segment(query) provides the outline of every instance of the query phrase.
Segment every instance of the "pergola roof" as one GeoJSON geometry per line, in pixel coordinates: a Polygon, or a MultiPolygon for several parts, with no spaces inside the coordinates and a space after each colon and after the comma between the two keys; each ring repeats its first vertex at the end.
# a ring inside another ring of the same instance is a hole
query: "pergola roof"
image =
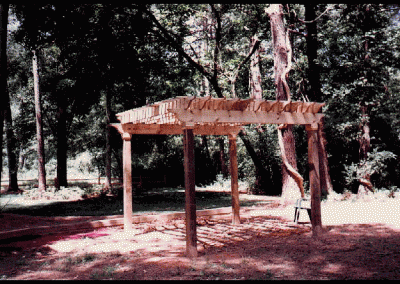
{"type": "Polygon", "coordinates": [[[112,125],[122,133],[137,134],[182,134],[183,127],[190,127],[194,130],[194,134],[203,135],[226,135],[239,132],[242,125],[253,124],[289,124],[316,125],[323,116],[320,112],[325,103],[290,101],[276,101],[249,99],[237,99],[215,98],[209,97],[178,97],[162,101],[149,105],[116,114],[121,123],[112,125]]]}
{"type": "Polygon", "coordinates": [[[223,99],[208,97],[177,97],[139,108],[130,110],[117,114],[121,123],[111,124],[122,134],[123,142],[124,203],[124,230],[129,231],[132,227],[132,191],[131,138],[132,134],[183,134],[185,181],[185,207],[186,229],[186,252],[189,257],[197,257],[196,215],[195,192],[194,141],[194,135],[229,135],[230,168],[232,195],[232,224],[240,224],[236,140],[236,136],[243,125],[252,124],[297,124],[306,125],[308,144],[310,172],[311,209],[313,233],[318,231],[321,227],[320,204],[319,146],[318,137],[319,122],[323,116],[321,109],[324,103],[306,102],[274,101],[247,99],[223,99]]]}

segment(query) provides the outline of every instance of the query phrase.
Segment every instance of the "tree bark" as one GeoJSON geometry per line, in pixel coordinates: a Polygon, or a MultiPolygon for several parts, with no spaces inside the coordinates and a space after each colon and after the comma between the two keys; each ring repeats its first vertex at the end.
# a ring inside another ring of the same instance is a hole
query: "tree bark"
{"type": "Polygon", "coordinates": [[[4,123],[5,121],[6,140],[7,152],[8,159],[9,181],[8,191],[15,192],[19,190],[18,183],[17,172],[18,174],[18,164],[16,159],[15,148],[17,145],[16,140],[12,126],[12,119],[10,101],[8,92],[6,89],[6,98],[7,102],[6,103],[5,118],[4,123]]]}
{"type": "MultiPolygon", "coordinates": [[[[286,79],[291,66],[290,57],[291,48],[286,28],[285,29],[283,14],[283,8],[282,4],[272,4],[266,11],[270,17],[270,21],[274,54],[274,74],[277,100],[291,100],[291,94],[286,79]]],[[[282,195],[283,199],[289,202],[300,197],[300,192],[301,186],[297,184],[290,174],[289,167],[285,165],[284,161],[287,160],[293,169],[297,170],[297,165],[295,141],[293,133],[293,125],[288,125],[288,126],[277,130],[282,132],[283,148],[281,148],[282,155],[286,155],[285,159],[282,159],[282,195]]]]}
{"type": "Polygon", "coordinates": [[[38,164],[38,175],[39,191],[46,191],[46,180],[45,161],[44,144],[43,129],[42,120],[41,99],[39,87],[39,77],[37,61],[37,57],[36,50],[33,50],[33,56],[32,61],[34,81],[35,106],[36,120],[37,140],[38,146],[37,144],[38,164]]]}
{"type": "Polygon", "coordinates": [[[67,133],[66,126],[67,128],[66,103],[63,94],[58,94],[57,99],[58,108],[57,117],[57,167],[56,169],[57,173],[57,177],[55,185],[58,190],[61,186],[68,187],[67,176],[67,133]]]}
{"type": "Polygon", "coordinates": [[[367,194],[369,191],[374,192],[373,186],[370,179],[370,174],[367,172],[366,167],[367,160],[370,149],[370,128],[369,121],[368,106],[362,105],[361,108],[362,116],[360,128],[361,128],[361,136],[359,140],[359,170],[362,174],[359,179],[359,183],[358,194],[360,195],[367,194]]]}
{"type": "MultiPolygon", "coordinates": [[[[317,52],[318,48],[317,31],[317,26],[315,8],[315,4],[311,3],[304,4],[305,8],[305,20],[307,32],[306,41],[307,46],[306,53],[308,64],[308,69],[307,76],[309,84],[308,97],[309,101],[320,101],[322,97],[320,77],[320,74],[317,62],[317,52]]],[[[321,193],[326,196],[332,192],[333,188],[329,172],[328,160],[325,146],[326,142],[323,124],[323,121],[318,129],[319,141],[319,157],[321,181],[321,193]]]]}
{"type": "Polygon", "coordinates": [[[6,54],[7,46],[7,32],[8,16],[9,4],[0,4],[0,179],[2,175],[3,157],[2,153],[3,143],[3,133],[5,113],[6,99],[8,95],[7,86],[7,52],[6,54]]]}
{"type": "Polygon", "coordinates": [[[309,87],[308,98],[311,101],[317,101],[321,99],[322,95],[321,91],[320,74],[316,60],[317,60],[317,51],[318,47],[317,34],[317,23],[318,22],[314,21],[316,17],[315,8],[315,4],[304,4],[305,8],[305,17],[307,33],[306,40],[307,47],[306,52],[308,63],[308,71],[307,75],[309,83],[310,89],[309,87]]]}
{"type": "MultiPolygon", "coordinates": [[[[250,81],[250,98],[258,99],[262,100],[262,91],[260,65],[260,53],[259,48],[256,48],[254,53],[252,54],[250,62],[250,81]]],[[[259,41],[256,35],[250,38],[250,53],[255,47],[255,46],[259,41]]]]}

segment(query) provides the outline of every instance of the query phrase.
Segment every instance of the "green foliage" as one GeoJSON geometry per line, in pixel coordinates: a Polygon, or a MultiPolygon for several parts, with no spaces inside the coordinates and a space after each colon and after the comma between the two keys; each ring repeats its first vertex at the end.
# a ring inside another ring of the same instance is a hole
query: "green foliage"
{"type": "MultiPolygon", "coordinates": [[[[147,7],[170,33],[180,46],[209,72],[213,70],[216,45],[216,17],[210,4],[122,4],[117,3],[99,4],[60,3],[56,4],[12,4],[10,13],[17,18],[8,40],[8,87],[11,97],[14,132],[16,136],[15,150],[19,157],[21,173],[36,172],[36,138],[31,67],[31,50],[40,46],[39,67],[43,104],[47,167],[54,172],[56,163],[58,124],[60,120],[60,106],[64,106],[66,125],[67,156],[70,161],[85,152],[90,152],[90,158],[80,165],[72,165],[86,175],[96,172],[104,176],[106,133],[106,97],[110,97],[111,121],[116,122],[115,113],[181,95],[205,95],[204,76],[189,64],[177,50],[161,39],[159,30],[140,7],[147,7]]],[[[367,172],[376,188],[400,187],[400,170],[397,166],[400,155],[400,94],[399,51],[400,40],[398,6],[383,4],[316,4],[317,20],[318,58],[317,63],[321,77],[322,93],[318,101],[325,102],[325,129],[330,173],[335,190],[339,192],[356,186],[356,179],[367,172]],[[372,150],[365,165],[361,165],[359,155],[362,115],[361,106],[367,106],[372,150]]],[[[257,35],[261,42],[261,70],[264,99],[275,99],[274,73],[269,19],[264,10],[268,4],[212,4],[219,13],[222,27],[218,63],[218,82],[225,97],[231,97],[232,79],[239,65],[249,53],[250,37],[257,35]]],[[[247,137],[261,160],[265,171],[260,178],[242,142],[238,138],[238,162],[240,179],[268,194],[279,194],[281,185],[281,164],[275,126],[246,126],[247,137]]],[[[165,174],[175,185],[183,185],[183,150],[181,136],[143,136],[132,138],[132,160],[133,172],[138,175],[165,174]]],[[[306,34],[306,25],[297,19],[304,19],[304,6],[299,4],[288,4],[285,8],[286,25],[296,32],[291,34],[293,49],[293,67],[288,79],[294,100],[307,99],[309,92],[306,34]]],[[[212,184],[220,173],[219,146],[215,137],[208,137],[206,142],[196,136],[196,184],[201,185],[212,184]]],[[[299,170],[307,183],[308,171],[306,134],[302,127],[295,127],[295,135],[299,170]]],[[[112,128],[112,173],[114,177],[122,175],[121,135],[112,128]]],[[[239,98],[247,98],[249,94],[249,61],[239,71],[235,89],[239,98]]],[[[229,142],[225,138],[224,143],[227,152],[229,142]]],[[[211,89],[211,95],[216,96],[215,90],[211,89]]]]}
{"type": "Polygon", "coordinates": [[[374,149],[373,152],[368,153],[368,159],[361,164],[353,163],[349,165],[345,165],[345,169],[344,173],[347,186],[350,190],[352,184],[367,175],[370,175],[373,180],[379,185],[387,179],[388,171],[387,173],[388,160],[393,160],[397,157],[395,154],[389,151],[379,151],[378,149],[374,149]]]}

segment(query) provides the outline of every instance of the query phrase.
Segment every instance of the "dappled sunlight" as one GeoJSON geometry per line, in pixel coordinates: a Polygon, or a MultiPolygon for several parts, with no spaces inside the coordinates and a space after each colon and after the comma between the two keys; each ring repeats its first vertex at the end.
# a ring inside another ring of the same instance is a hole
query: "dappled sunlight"
{"type": "Polygon", "coordinates": [[[2,246],[2,255],[8,255],[7,259],[17,267],[13,274],[0,272],[11,279],[174,279],[288,279],[292,280],[353,279],[398,279],[400,266],[397,260],[400,249],[400,231],[393,227],[398,223],[396,213],[397,200],[386,200],[322,202],[322,212],[324,232],[319,238],[312,238],[310,221],[306,211],[302,212],[298,225],[293,222],[294,209],[293,205],[283,206],[276,200],[242,208],[241,213],[241,224],[232,225],[230,214],[210,216],[197,216],[197,235],[199,256],[195,259],[185,258],[185,222],[183,217],[165,218],[157,218],[144,223],[134,223],[132,230],[124,232],[122,228],[114,227],[95,229],[86,232],[53,237],[30,239],[2,246]],[[374,220],[370,218],[369,212],[375,213],[374,220]],[[30,267],[28,271],[22,267],[30,267]],[[15,262],[22,262],[19,266],[15,262]]]}

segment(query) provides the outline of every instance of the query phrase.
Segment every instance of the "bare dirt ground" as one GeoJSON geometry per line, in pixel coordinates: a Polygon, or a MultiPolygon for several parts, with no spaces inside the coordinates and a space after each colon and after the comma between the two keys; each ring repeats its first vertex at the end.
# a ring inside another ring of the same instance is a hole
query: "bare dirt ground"
{"type": "MultiPolygon", "coordinates": [[[[299,225],[293,222],[294,206],[279,207],[276,200],[261,206],[241,209],[241,225],[231,225],[230,215],[217,216],[213,218],[199,217],[197,229],[199,256],[195,259],[185,258],[185,225],[183,219],[161,220],[145,223],[135,224],[133,230],[125,234],[120,227],[111,227],[76,233],[62,232],[44,236],[24,236],[0,241],[0,278],[17,280],[34,279],[60,279],[77,280],[96,279],[179,280],[244,279],[263,280],[271,279],[294,280],[351,279],[398,279],[400,275],[400,217],[400,202],[396,199],[351,202],[347,201],[322,203],[322,220],[325,232],[318,238],[312,238],[310,223],[306,212],[301,212],[299,225]]],[[[31,217],[12,214],[3,214],[0,218],[3,229],[42,225],[49,225],[62,222],[75,222],[77,218],[61,218],[31,217]]]]}

